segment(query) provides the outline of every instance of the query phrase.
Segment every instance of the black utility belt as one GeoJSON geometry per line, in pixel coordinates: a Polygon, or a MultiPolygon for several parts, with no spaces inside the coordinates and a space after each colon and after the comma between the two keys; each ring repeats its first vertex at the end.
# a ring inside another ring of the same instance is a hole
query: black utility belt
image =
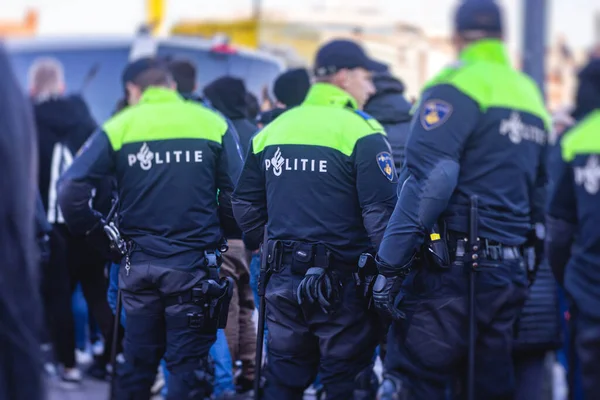
{"type": "MultiPolygon", "coordinates": [[[[512,260],[523,258],[523,249],[518,246],[505,245],[496,241],[491,240],[484,238],[479,238],[479,246],[478,255],[480,259],[493,261],[512,260]]],[[[464,258],[469,253],[470,247],[467,238],[451,238],[448,242],[450,255],[453,260],[451,261],[464,258]]]]}
{"type": "Polygon", "coordinates": [[[286,265],[290,266],[291,270],[294,275],[304,276],[308,269],[315,267],[326,269],[334,269],[340,271],[356,272],[357,264],[336,260],[332,257],[330,250],[324,245],[320,243],[311,243],[287,241],[269,241],[268,248],[268,261],[270,269],[274,273],[280,272],[286,265]]]}

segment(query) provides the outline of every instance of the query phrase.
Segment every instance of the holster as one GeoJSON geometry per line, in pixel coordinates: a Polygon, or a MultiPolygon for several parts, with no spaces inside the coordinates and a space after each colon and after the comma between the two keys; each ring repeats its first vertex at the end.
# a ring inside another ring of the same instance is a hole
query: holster
{"type": "Polygon", "coordinates": [[[451,263],[447,235],[444,223],[441,221],[436,223],[429,232],[426,238],[423,249],[423,257],[429,266],[434,269],[445,269],[449,268],[451,263]]]}
{"type": "Polygon", "coordinates": [[[367,306],[370,310],[373,302],[372,295],[372,291],[378,272],[376,261],[374,256],[369,253],[362,253],[359,259],[357,271],[353,275],[358,294],[367,300],[367,306]]]}
{"type": "Polygon", "coordinates": [[[202,312],[193,312],[187,314],[188,322],[189,327],[210,332],[225,328],[227,323],[228,312],[229,304],[233,295],[234,282],[231,277],[222,278],[218,281],[211,279],[201,281],[199,286],[195,287],[188,291],[164,298],[165,307],[180,304],[194,304],[202,308],[202,312]]]}

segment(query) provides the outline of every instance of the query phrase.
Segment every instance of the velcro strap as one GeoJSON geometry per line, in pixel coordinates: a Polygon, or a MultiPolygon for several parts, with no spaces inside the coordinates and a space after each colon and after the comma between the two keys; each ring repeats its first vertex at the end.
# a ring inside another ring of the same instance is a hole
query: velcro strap
{"type": "Polygon", "coordinates": [[[194,303],[193,289],[188,291],[174,295],[169,296],[162,298],[166,308],[175,305],[194,303]]]}

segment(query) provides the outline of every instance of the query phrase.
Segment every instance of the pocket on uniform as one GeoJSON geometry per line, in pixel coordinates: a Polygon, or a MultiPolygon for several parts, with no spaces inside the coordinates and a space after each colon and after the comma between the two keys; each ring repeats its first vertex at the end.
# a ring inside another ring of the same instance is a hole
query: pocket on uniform
{"type": "Polygon", "coordinates": [[[497,288],[509,287],[512,283],[512,272],[510,267],[499,262],[489,261],[485,260],[485,261],[480,262],[476,275],[477,284],[478,288],[486,287],[497,288]]]}
{"type": "Polygon", "coordinates": [[[313,246],[308,244],[301,243],[301,244],[296,245],[294,249],[291,270],[294,275],[302,276],[314,265],[313,254],[313,246]]]}
{"type": "MultiPolygon", "coordinates": [[[[465,297],[451,297],[449,298],[434,298],[419,300],[414,306],[414,311],[407,324],[404,344],[407,352],[411,358],[429,370],[438,371],[443,371],[454,365],[463,355],[466,348],[467,321],[466,316],[467,306],[465,297]]],[[[411,308],[407,302],[406,307],[411,308]]]]}

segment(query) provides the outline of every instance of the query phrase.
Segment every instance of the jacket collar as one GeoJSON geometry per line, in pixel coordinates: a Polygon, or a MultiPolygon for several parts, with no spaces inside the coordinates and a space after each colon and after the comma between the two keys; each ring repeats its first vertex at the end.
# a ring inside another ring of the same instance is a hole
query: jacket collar
{"type": "Polygon", "coordinates": [[[303,104],[316,105],[325,105],[339,107],[348,107],[354,109],[358,108],[356,100],[349,94],[340,88],[334,85],[326,83],[316,83],[311,87],[303,104]]]}
{"type": "Polygon", "coordinates": [[[183,101],[183,98],[174,90],[169,89],[162,87],[150,86],[144,91],[140,100],[140,104],[145,103],[153,103],[172,102],[183,101]]]}
{"type": "Polygon", "coordinates": [[[510,65],[510,61],[506,51],[505,45],[500,40],[494,39],[482,39],[484,40],[479,40],[465,47],[460,54],[460,60],[466,63],[470,63],[484,61],[506,65],[510,65]]]}

